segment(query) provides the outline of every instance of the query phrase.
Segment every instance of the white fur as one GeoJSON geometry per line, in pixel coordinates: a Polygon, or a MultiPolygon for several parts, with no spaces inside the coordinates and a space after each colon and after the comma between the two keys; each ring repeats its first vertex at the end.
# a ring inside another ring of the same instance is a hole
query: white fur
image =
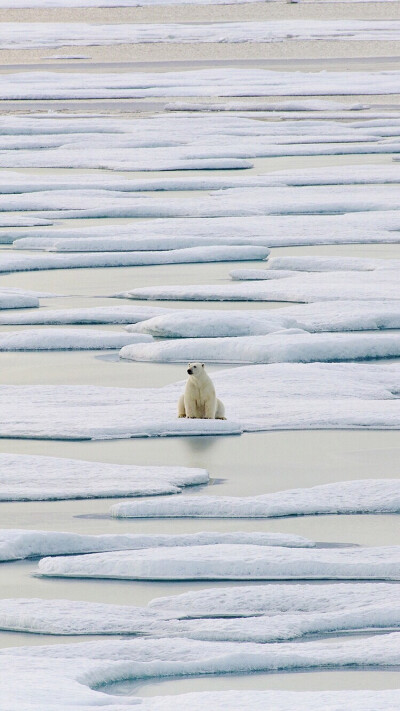
{"type": "Polygon", "coordinates": [[[184,393],[179,399],[178,408],[178,417],[185,417],[193,419],[225,419],[225,412],[223,403],[216,397],[215,388],[202,363],[189,363],[187,370],[189,376],[186,385],[184,393]]]}

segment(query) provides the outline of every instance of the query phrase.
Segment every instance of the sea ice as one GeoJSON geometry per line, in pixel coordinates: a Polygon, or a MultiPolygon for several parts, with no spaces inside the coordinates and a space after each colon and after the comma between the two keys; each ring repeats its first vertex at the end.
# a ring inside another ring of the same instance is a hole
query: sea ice
{"type": "Polygon", "coordinates": [[[297,17],[295,21],[285,20],[262,22],[245,22],[161,24],[111,24],[59,23],[51,22],[45,23],[3,22],[0,31],[0,48],[7,49],[34,48],[38,47],[83,46],[146,43],[179,43],[264,42],[278,42],[296,40],[308,41],[313,40],[397,41],[400,36],[400,22],[393,20],[386,21],[338,20],[321,21],[308,19],[300,21],[297,17]]]}
{"type": "Polygon", "coordinates": [[[236,271],[230,274],[236,281],[230,284],[202,285],[152,286],[136,288],[117,296],[135,299],[197,301],[278,301],[307,302],[341,300],[400,300],[400,285],[396,270],[377,270],[368,272],[358,271],[344,271],[330,272],[328,280],[325,273],[291,272],[280,272],[287,278],[272,278],[279,275],[279,270],[245,270],[236,271]]]}
{"type": "Polygon", "coordinates": [[[208,483],[208,473],[203,469],[163,466],[146,466],[124,465],[40,456],[1,453],[0,458],[0,500],[35,500],[132,496],[144,496],[179,492],[181,488],[190,485],[208,483]]]}
{"type": "Polygon", "coordinates": [[[166,497],[153,501],[129,502],[114,504],[111,509],[112,516],[123,518],[173,517],[208,518],[264,518],[299,515],[373,513],[400,513],[400,480],[388,480],[361,479],[353,481],[345,481],[309,488],[295,489],[251,497],[202,496],[198,497],[166,497]]]}
{"type": "MultiPolygon", "coordinates": [[[[98,331],[90,329],[60,329],[40,329],[9,331],[0,334],[0,351],[26,351],[49,350],[92,350],[115,349],[132,342],[126,332],[110,331],[98,331]]],[[[145,334],[131,334],[131,338],[135,338],[133,342],[149,342],[153,338],[145,334]]]]}
{"type": "Polygon", "coordinates": [[[185,385],[181,382],[161,388],[112,388],[88,386],[0,386],[0,392],[3,409],[0,413],[1,437],[55,439],[109,439],[139,437],[239,434],[243,431],[254,431],[278,429],[316,429],[355,428],[394,429],[400,426],[400,368],[398,364],[372,365],[368,364],[278,363],[280,364],[244,366],[217,373],[213,377],[218,395],[225,404],[228,418],[227,422],[214,420],[189,420],[177,418],[177,403],[185,385]]]}
{"type": "MultiPolygon", "coordinates": [[[[134,313],[136,322],[126,327],[129,332],[147,333],[158,338],[214,338],[262,335],[285,329],[299,329],[310,332],[360,331],[367,330],[400,329],[400,304],[396,301],[342,301],[338,300],[291,306],[274,310],[253,310],[170,309],[165,309],[159,314],[147,318],[145,312],[134,313]]],[[[12,315],[0,315],[0,323],[37,323],[43,312],[12,315]]]]}
{"type": "MultiPolygon", "coordinates": [[[[225,338],[204,338],[182,339],[164,342],[141,343],[126,345],[120,351],[120,358],[134,361],[179,362],[202,361],[220,363],[262,363],[295,362],[304,363],[315,362],[333,362],[351,360],[400,357],[400,334],[393,335],[377,333],[373,334],[323,333],[310,334],[296,329],[286,330],[266,335],[225,338]]],[[[0,336],[0,351],[2,341],[0,336]]]]}
{"type": "Polygon", "coordinates": [[[225,544],[238,544],[286,547],[311,547],[315,545],[311,540],[295,535],[275,533],[239,532],[203,532],[192,534],[122,534],[82,535],[73,533],[54,531],[3,529],[0,533],[0,560],[6,561],[45,556],[72,555],[110,551],[133,550],[174,547],[225,544]]]}
{"type": "MultiPolygon", "coordinates": [[[[160,307],[132,306],[113,306],[109,307],[95,307],[60,309],[39,309],[34,312],[22,313],[8,313],[0,314],[0,324],[5,325],[52,325],[87,324],[132,324],[138,321],[155,318],[159,316],[163,316],[173,310],[160,307]]],[[[383,311],[381,318],[385,321],[385,315],[390,323],[397,323],[395,308],[394,306],[390,315],[389,307],[383,311]]],[[[389,327],[395,328],[400,327],[400,323],[389,327]]],[[[373,315],[371,315],[371,324],[373,321],[373,315]]]]}
{"type": "Polygon", "coordinates": [[[0,273],[57,269],[141,266],[163,264],[198,263],[229,261],[256,261],[265,259],[270,251],[267,247],[255,246],[225,246],[221,245],[153,252],[149,251],[135,252],[112,252],[60,255],[52,254],[34,255],[12,254],[3,252],[0,258],[0,273]]]}
{"type": "Polygon", "coordinates": [[[319,548],[286,548],[222,543],[216,545],[181,547],[150,548],[132,551],[117,551],[87,555],[43,558],[38,565],[38,574],[47,577],[75,577],[111,579],[153,580],[228,580],[303,579],[377,579],[400,580],[400,547],[340,548],[323,549],[319,548]]]}
{"type": "Polygon", "coordinates": [[[162,711],[212,708],[221,711],[228,709],[252,711],[272,708],[276,711],[318,711],[322,708],[338,711],[347,711],[350,707],[362,711],[394,711],[400,708],[398,690],[382,691],[339,691],[307,692],[255,691],[187,694],[147,698],[107,695],[96,689],[99,685],[134,678],[138,684],[141,680],[195,675],[305,669],[333,669],[378,666],[382,668],[399,665],[399,633],[357,639],[276,643],[272,645],[251,643],[213,642],[174,638],[117,640],[43,646],[14,647],[0,650],[2,672],[4,676],[3,699],[8,711],[64,711],[72,709],[83,711],[100,708],[115,711],[137,708],[138,704],[146,711],[162,711]]]}

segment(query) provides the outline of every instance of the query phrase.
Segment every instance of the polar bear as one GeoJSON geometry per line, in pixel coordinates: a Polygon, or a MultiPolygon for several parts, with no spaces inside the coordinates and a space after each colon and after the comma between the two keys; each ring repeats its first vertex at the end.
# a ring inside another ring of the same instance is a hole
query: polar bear
{"type": "Polygon", "coordinates": [[[178,408],[178,418],[184,418],[216,419],[225,420],[225,411],[223,403],[217,399],[213,383],[205,370],[204,364],[196,362],[188,364],[187,371],[189,377],[187,381],[184,393],[179,399],[178,408]]]}

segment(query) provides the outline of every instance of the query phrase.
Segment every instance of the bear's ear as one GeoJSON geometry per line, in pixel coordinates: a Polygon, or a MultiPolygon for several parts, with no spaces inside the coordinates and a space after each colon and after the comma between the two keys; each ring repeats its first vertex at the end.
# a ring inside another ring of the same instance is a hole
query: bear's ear
{"type": "Polygon", "coordinates": [[[204,369],[205,365],[205,364],[203,363],[201,364],[204,369]]]}

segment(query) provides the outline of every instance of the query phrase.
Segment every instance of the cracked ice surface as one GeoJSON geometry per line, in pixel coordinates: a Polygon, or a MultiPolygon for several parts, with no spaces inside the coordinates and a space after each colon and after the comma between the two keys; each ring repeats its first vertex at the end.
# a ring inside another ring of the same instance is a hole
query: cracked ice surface
{"type": "Polygon", "coordinates": [[[299,515],[327,514],[376,513],[400,513],[400,480],[386,480],[362,479],[360,480],[339,482],[310,488],[295,489],[252,497],[203,496],[199,497],[167,497],[162,500],[137,502],[126,502],[113,505],[111,510],[112,516],[138,518],[155,517],[246,518],[264,518],[299,515]]]}
{"type": "Polygon", "coordinates": [[[275,429],[320,429],[355,428],[392,429],[400,425],[400,369],[398,365],[332,364],[282,364],[247,366],[218,373],[214,378],[218,395],[224,401],[229,421],[177,419],[176,410],[178,399],[183,389],[183,382],[156,389],[111,388],[83,386],[1,386],[0,391],[3,407],[0,417],[1,436],[6,437],[56,439],[108,439],[153,436],[238,434],[244,431],[255,431],[275,429]]]}
{"type": "Polygon", "coordinates": [[[102,497],[135,496],[176,493],[183,487],[189,485],[208,483],[208,473],[203,469],[179,467],[164,467],[124,465],[40,456],[10,454],[2,453],[0,457],[0,500],[39,500],[102,497]]]}

